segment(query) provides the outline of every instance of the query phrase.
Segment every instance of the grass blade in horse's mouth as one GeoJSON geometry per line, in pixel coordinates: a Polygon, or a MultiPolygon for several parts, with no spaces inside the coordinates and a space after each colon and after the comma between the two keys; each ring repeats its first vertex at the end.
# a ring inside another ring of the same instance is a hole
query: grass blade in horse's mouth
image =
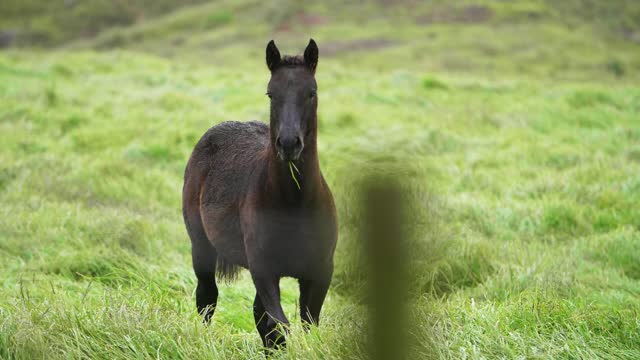
{"type": "Polygon", "coordinates": [[[297,186],[300,191],[301,189],[301,187],[295,175],[294,170],[294,168],[299,175],[301,173],[292,161],[288,161],[289,166],[291,174],[291,175],[297,186]]]}

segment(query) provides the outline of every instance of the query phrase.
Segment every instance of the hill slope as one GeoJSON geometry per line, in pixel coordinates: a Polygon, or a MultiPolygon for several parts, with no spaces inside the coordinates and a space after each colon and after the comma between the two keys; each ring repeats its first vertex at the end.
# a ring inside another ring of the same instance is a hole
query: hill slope
{"type": "Polygon", "coordinates": [[[338,56],[345,63],[368,67],[395,68],[401,66],[413,69],[481,73],[491,77],[503,74],[551,77],[557,79],[623,78],[639,74],[640,4],[632,0],[599,1],[591,0],[552,1],[548,0],[523,0],[512,2],[481,0],[452,3],[445,1],[418,2],[414,1],[367,2],[355,4],[332,1],[303,6],[295,1],[257,2],[253,0],[202,2],[197,0],[187,2],[138,0],[130,2],[52,2],[46,6],[36,6],[34,2],[10,1],[0,4],[0,28],[17,34],[16,44],[42,44],[59,47],[106,49],[119,48],[148,52],[187,61],[229,66],[260,53],[268,39],[273,38],[290,51],[302,46],[304,38],[312,36],[320,43],[325,56],[338,56]]]}

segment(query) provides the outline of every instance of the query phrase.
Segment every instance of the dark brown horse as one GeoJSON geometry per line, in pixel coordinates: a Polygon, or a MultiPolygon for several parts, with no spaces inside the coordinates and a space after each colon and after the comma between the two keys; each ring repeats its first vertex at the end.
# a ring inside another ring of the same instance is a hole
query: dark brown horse
{"type": "Polygon", "coordinates": [[[209,129],[196,145],[186,167],[183,190],[183,216],[191,240],[193,266],[198,282],[196,293],[197,308],[207,323],[213,314],[218,296],[215,276],[232,279],[240,266],[249,270],[256,289],[253,308],[257,328],[265,347],[284,346],[284,337],[277,326],[289,324],[280,303],[279,278],[287,276],[299,279],[300,295],[300,317],[305,324],[318,323],[320,311],[332,277],[334,252],[337,236],[336,214],[332,196],[320,170],[317,151],[317,85],[314,76],[318,59],[318,47],[311,39],[302,56],[281,56],[274,42],[270,40],[266,49],[266,61],[271,74],[267,92],[270,102],[270,126],[260,122],[224,122],[209,129]]]}

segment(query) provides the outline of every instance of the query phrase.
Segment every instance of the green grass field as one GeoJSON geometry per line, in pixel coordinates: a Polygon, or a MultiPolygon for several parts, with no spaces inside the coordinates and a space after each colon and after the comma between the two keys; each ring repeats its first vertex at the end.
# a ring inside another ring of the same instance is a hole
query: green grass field
{"type": "Polygon", "coordinates": [[[108,23],[93,32],[67,32],[87,25],[61,10],[49,9],[56,17],[31,9],[20,22],[20,1],[0,24],[32,39],[34,29],[53,36],[31,45],[23,42],[0,52],[0,350],[1,359],[110,358],[258,359],[263,357],[251,310],[255,290],[246,272],[237,282],[223,286],[212,326],[203,327],[196,312],[189,240],[183,225],[180,205],[183,170],[194,144],[208,127],[225,120],[268,120],[264,47],[272,37],[285,53],[300,53],[312,35],[321,49],[318,71],[321,167],[336,199],[341,229],[334,278],[323,312],[321,326],[306,334],[297,323],[297,284],[289,278],[281,282],[285,311],[294,324],[287,348],[273,357],[287,359],[365,358],[366,310],[357,299],[363,280],[353,252],[360,239],[359,174],[375,171],[391,173],[406,182],[414,229],[411,233],[411,358],[478,359],[640,358],[640,75],[640,7],[635,1],[523,1],[508,3],[496,0],[392,4],[374,2],[352,5],[334,1],[303,8],[290,0],[262,4],[245,0],[208,3],[175,9],[168,0],[141,19],[108,23]]]}

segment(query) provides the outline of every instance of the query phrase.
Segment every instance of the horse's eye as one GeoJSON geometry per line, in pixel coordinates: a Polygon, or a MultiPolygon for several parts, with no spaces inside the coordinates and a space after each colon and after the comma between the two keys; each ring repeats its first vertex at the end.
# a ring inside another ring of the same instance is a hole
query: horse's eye
{"type": "Polygon", "coordinates": [[[272,94],[270,92],[266,92],[266,95],[270,98],[272,98],[272,94]]]}
{"type": "Polygon", "coordinates": [[[313,98],[317,95],[317,91],[316,90],[312,90],[310,93],[309,98],[313,98]]]}

